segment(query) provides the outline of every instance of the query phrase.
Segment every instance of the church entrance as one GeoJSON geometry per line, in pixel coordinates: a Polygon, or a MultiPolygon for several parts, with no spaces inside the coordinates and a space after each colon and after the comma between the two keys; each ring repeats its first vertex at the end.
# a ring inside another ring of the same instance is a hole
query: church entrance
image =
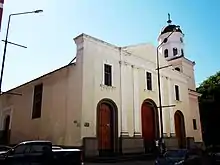
{"type": "Polygon", "coordinates": [[[148,99],[144,101],[141,108],[141,112],[142,126],[142,136],[144,140],[145,150],[147,152],[153,152],[154,144],[155,146],[155,140],[158,138],[159,134],[158,130],[159,132],[158,116],[157,107],[155,103],[152,100],[148,99]]]}
{"type": "Polygon", "coordinates": [[[178,140],[179,147],[181,148],[185,148],[186,142],[185,128],[184,117],[181,111],[179,111],[179,110],[175,112],[174,116],[175,124],[175,128],[176,136],[178,140]]]}
{"type": "Polygon", "coordinates": [[[10,142],[10,117],[11,116],[7,115],[4,120],[4,125],[3,136],[3,140],[5,144],[9,144],[10,142]]]}
{"type": "Polygon", "coordinates": [[[101,156],[104,155],[109,155],[114,153],[117,149],[117,138],[118,140],[117,131],[117,108],[113,101],[107,99],[103,99],[98,105],[97,111],[98,111],[97,117],[98,117],[97,123],[98,129],[97,127],[98,143],[99,153],[101,156]]]}

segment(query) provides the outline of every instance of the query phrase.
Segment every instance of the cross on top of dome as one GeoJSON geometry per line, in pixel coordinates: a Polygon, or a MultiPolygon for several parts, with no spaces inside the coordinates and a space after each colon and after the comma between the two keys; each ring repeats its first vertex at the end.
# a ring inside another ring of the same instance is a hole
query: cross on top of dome
{"type": "MultiPolygon", "coordinates": [[[[174,28],[178,27],[177,26],[173,24],[172,25],[172,21],[170,17],[170,15],[168,12],[168,20],[167,21],[168,25],[164,27],[161,31],[161,35],[167,33],[172,32],[174,28]]],[[[178,30],[177,28],[175,32],[179,32],[182,33],[182,31],[179,27],[178,30]]]]}
{"type": "Polygon", "coordinates": [[[170,25],[172,22],[172,20],[170,18],[170,14],[168,12],[168,19],[167,23],[170,25]]]}

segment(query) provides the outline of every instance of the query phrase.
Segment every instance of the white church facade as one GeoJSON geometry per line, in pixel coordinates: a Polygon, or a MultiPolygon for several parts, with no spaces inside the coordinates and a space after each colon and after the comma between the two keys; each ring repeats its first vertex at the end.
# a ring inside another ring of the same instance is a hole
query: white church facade
{"type": "MultiPolygon", "coordinates": [[[[23,140],[42,139],[49,140],[58,145],[73,146],[82,146],[86,152],[86,156],[93,156],[98,155],[101,151],[130,153],[137,152],[144,152],[147,147],[155,140],[161,137],[160,130],[160,119],[158,93],[158,84],[156,58],[156,47],[150,44],[143,44],[124,47],[118,47],[93,37],[85,34],[82,34],[74,38],[76,45],[76,60],[75,62],[55,71],[11,90],[1,95],[0,99],[1,105],[1,120],[0,127],[2,131],[2,138],[11,143],[16,143],[23,140]],[[13,95],[9,93],[18,93],[22,96],[13,95]],[[6,136],[5,132],[10,132],[6,136]]],[[[184,52],[183,32],[179,29],[170,36],[167,42],[162,45],[159,50],[159,55],[160,67],[167,66],[171,66],[160,70],[162,111],[163,133],[167,146],[174,147],[186,147],[186,139],[192,139],[196,142],[202,142],[201,129],[198,102],[199,95],[196,91],[194,72],[194,67],[195,63],[185,57],[184,52]]],[[[170,24],[162,29],[158,39],[159,43],[171,33],[174,25],[170,24]]]]}

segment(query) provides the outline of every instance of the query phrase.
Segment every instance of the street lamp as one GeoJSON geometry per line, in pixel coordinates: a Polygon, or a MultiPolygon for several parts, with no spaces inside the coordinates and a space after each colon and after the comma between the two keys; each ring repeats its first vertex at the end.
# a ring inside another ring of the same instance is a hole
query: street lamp
{"type": "Polygon", "coordinates": [[[9,16],[7,28],[5,41],[4,39],[3,41],[5,42],[3,56],[2,65],[0,79],[0,95],[2,92],[2,82],[4,69],[5,59],[6,54],[7,46],[8,43],[18,46],[26,48],[27,47],[25,47],[21,45],[10,42],[8,42],[8,37],[10,22],[12,16],[20,15],[29,14],[40,13],[44,11],[42,10],[34,10],[36,11],[26,12],[18,13],[10,14],[9,16]]]}
{"type": "Polygon", "coordinates": [[[161,69],[165,68],[166,67],[162,67],[160,68],[159,57],[159,49],[163,44],[167,42],[169,37],[180,28],[179,26],[175,26],[173,29],[173,31],[165,38],[164,39],[157,47],[157,68],[158,84],[158,89],[159,99],[159,103],[160,119],[160,126],[161,130],[160,128],[161,133],[160,134],[161,136],[160,143],[164,143],[162,142],[163,138],[163,123],[162,108],[163,108],[161,98],[161,92],[160,77],[160,69],[161,69]]]}

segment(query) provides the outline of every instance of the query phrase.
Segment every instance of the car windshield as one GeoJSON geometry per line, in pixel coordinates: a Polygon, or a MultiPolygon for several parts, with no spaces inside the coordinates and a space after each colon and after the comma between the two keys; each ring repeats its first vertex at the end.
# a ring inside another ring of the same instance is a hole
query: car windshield
{"type": "Polygon", "coordinates": [[[10,147],[4,146],[0,146],[0,151],[7,151],[11,148],[10,147]]]}

